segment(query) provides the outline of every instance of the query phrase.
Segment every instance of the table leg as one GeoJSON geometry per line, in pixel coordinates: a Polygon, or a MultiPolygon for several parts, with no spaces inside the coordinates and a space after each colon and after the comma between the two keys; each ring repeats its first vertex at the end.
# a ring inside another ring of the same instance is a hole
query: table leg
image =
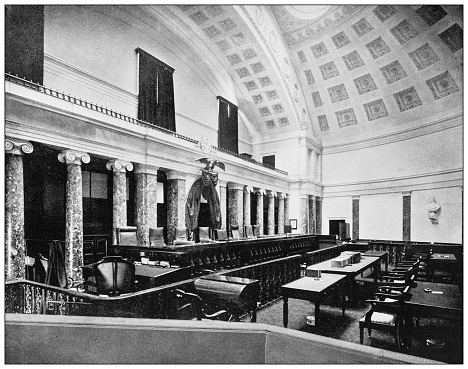
{"type": "Polygon", "coordinates": [[[345,307],[346,301],[345,292],[344,290],[343,283],[341,283],[341,298],[342,312],[342,316],[346,315],[345,314],[345,310],[346,306],[345,307]]]}
{"type": "Polygon", "coordinates": [[[315,302],[315,325],[316,331],[319,327],[319,323],[320,307],[320,302],[315,302]]]}
{"type": "Polygon", "coordinates": [[[283,323],[284,327],[287,327],[288,323],[288,297],[284,296],[283,297],[283,323]]]}
{"type": "Polygon", "coordinates": [[[252,316],[251,321],[252,322],[254,322],[254,324],[257,320],[257,313],[256,302],[255,305],[253,308],[252,316]]]}

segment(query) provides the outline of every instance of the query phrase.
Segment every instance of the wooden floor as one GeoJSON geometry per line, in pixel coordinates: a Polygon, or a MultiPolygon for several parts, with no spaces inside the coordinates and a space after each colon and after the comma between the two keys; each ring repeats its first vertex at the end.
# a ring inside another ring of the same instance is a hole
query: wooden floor
{"type": "MultiPolygon", "coordinates": [[[[288,328],[317,334],[359,344],[359,321],[369,309],[369,305],[364,299],[372,297],[372,288],[370,284],[364,283],[360,286],[362,294],[357,301],[348,302],[345,317],[341,313],[341,307],[339,298],[330,297],[328,301],[321,306],[321,326],[319,330],[306,325],[306,316],[314,314],[314,304],[304,300],[289,299],[289,319],[288,328]]],[[[420,319],[420,326],[414,329],[411,349],[403,352],[411,355],[452,364],[463,364],[463,327],[461,323],[439,319],[420,319]],[[437,350],[427,346],[426,339],[440,339],[446,344],[443,350],[437,350]]],[[[283,326],[283,301],[280,299],[258,310],[257,322],[279,326],[283,326]]],[[[385,332],[373,331],[370,339],[365,332],[363,345],[394,351],[398,350],[393,336],[385,332]]]]}

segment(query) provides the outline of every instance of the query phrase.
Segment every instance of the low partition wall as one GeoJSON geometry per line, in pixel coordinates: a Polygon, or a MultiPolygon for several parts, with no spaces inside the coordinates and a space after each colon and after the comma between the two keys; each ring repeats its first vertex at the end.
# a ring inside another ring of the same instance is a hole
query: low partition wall
{"type": "MultiPolygon", "coordinates": [[[[322,242],[321,236],[313,235],[299,235],[284,237],[277,236],[254,239],[211,243],[203,243],[186,246],[169,246],[162,248],[155,248],[135,246],[124,246],[114,245],[108,247],[108,255],[118,255],[131,260],[140,261],[142,256],[151,260],[168,261],[171,265],[190,266],[193,276],[200,274],[203,269],[215,270],[230,269],[285,257],[297,254],[303,254],[310,251],[319,249],[319,242],[322,242]]],[[[325,242],[331,242],[327,238],[325,242]]]]}
{"type": "Polygon", "coordinates": [[[264,324],[250,323],[232,323],[209,321],[190,321],[83,317],[5,314],[5,364],[12,364],[442,364],[442,363],[403,354],[341,341],[335,339],[264,324]]]}

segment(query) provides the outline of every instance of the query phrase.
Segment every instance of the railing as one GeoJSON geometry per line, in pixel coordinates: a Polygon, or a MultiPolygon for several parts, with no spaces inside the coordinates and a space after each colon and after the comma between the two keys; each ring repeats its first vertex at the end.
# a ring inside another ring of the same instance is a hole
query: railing
{"type": "MultiPolygon", "coordinates": [[[[134,124],[156,130],[160,132],[195,144],[199,144],[199,141],[177,133],[151,123],[138,119],[129,116],[112,110],[107,108],[70,95],[44,86],[11,74],[5,73],[6,82],[8,81],[42,93],[95,111],[134,124]]],[[[239,154],[226,149],[213,146],[213,149],[252,163],[285,175],[289,174],[288,172],[268,166],[253,159],[247,158],[239,154]]]]}

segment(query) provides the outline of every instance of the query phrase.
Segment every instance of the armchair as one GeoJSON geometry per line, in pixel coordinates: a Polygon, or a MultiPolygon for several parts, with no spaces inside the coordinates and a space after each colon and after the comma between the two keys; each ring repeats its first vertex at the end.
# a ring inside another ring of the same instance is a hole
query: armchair
{"type": "Polygon", "coordinates": [[[245,228],[245,237],[248,239],[256,238],[256,237],[253,232],[253,228],[252,225],[246,225],[245,228]]]}
{"type": "Polygon", "coordinates": [[[220,241],[227,241],[228,239],[227,235],[227,231],[224,229],[217,229],[216,232],[217,240],[220,241]]]}
{"type": "Polygon", "coordinates": [[[254,236],[259,237],[260,235],[260,225],[256,224],[257,225],[253,225],[253,232],[254,236]]]}
{"type": "Polygon", "coordinates": [[[97,293],[112,296],[117,296],[123,293],[133,292],[135,280],[135,265],[119,256],[110,256],[104,258],[93,266],[93,271],[96,283],[97,293]]]}
{"type": "Polygon", "coordinates": [[[232,239],[234,240],[238,240],[240,237],[239,231],[239,227],[236,223],[236,225],[231,225],[231,229],[232,239]]]}
{"type": "Polygon", "coordinates": [[[202,243],[209,243],[213,242],[210,235],[210,228],[208,227],[199,227],[199,242],[202,243]]]}
{"type": "Polygon", "coordinates": [[[187,227],[176,227],[175,234],[175,239],[173,242],[174,245],[191,245],[195,244],[195,241],[191,240],[189,236],[190,232],[187,227]]]}
{"type": "Polygon", "coordinates": [[[166,246],[164,239],[163,228],[164,227],[158,227],[156,228],[149,228],[149,239],[150,247],[162,247],[166,246]]]}
{"type": "Polygon", "coordinates": [[[188,320],[196,318],[198,320],[203,320],[207,319],[212,320],[226,320],[229,318],[226,310],[221,310],[210,313],[207,312],[207,307],[201,297],[196,294],[183,291],[184,290],[177,289],[174,291],[175,303],[175,314],[174,318],[179,319],[188,320]]]}
{"type": "Polygon", "coordinates": [[[138,245],[137,238],[137,227],[131,226],[127,226],[129,227],[120,227],[116,228],[117,236],[117,241],[118,245],[130,246],[134,246],[138,245]]]}

